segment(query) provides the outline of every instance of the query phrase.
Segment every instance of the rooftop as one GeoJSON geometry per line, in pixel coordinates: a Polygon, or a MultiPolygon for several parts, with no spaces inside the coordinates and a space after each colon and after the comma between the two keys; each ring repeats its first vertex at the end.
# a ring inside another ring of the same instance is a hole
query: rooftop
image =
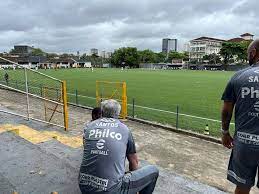
{"type": "Polygon", "coordinates": [[[242,36],[240,37],[249,36],[254,36],[254,35],[249,33],[245,33],[239,36],[242,36]]]}
{"type": "Polygon", "coordinates": [[[228,40],[228,42],[241,42],[246,40],[242,38],[237,37],[239,38],[233,38],[228,40]]]}
{"type": "Polygon", "coordinates": [[[208,37],[202,36],[204,37],[200,37],[192,40],[192,41],[205,40],[219,41],[223,41],[221,42],[227,41],[225,40],[216,38],[208,37]]]}

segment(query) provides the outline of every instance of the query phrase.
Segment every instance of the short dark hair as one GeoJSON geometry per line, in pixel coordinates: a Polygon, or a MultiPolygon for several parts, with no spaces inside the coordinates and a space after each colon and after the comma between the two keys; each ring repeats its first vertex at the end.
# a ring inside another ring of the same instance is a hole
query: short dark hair
{"type": "Polygon", "coordinates": [[[100,118],[101,118],[101,108],[99,107],[95,107],[92,111],[92,120],[96,120],[100,118]]]}

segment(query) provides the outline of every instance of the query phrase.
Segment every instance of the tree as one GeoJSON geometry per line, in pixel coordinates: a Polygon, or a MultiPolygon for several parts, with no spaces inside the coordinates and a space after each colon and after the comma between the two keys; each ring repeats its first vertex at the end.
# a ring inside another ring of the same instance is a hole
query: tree
{"type": "Polygon", "coordinates": [[[155,61],[153,62],[158,63],[162,63],[166,62],[166,53],[162,52],[158,53],[155,53],[155,61]]]}
{"type": "Polygon", "coordinates": [[[124,47],[117,50],[112,54],[111,59],[111,63],[117,67],[123,67],[127,66],[132,67],[138,67],[139,65],[139,56],[137,50],[137,48],[133,47],[124,47]]]}
{"type": "Polygon", "coordinates": [[[55,53],[46,53],[47,58],[52,58],[59,57],[59,55],[55,53]]]}
{"type": "Polygon", "coordinates": [[[239,61],[246,62],[247,60],[247,50],[248,46],[250,43],[250,41],[244,41],[240,42],[226,42],[222,44],[222,47],[220,51],[220,54],[223,58],[223,62],[225,66],[229,63],[231,59],[234,59],[235,62],[239,61]]]}
{"type": "Polygon", "coordinates": [[[232,42],[226,42],[222,44],[222,47],[220,51],[220,55],[222,56],[224,65],[228,65],[226,64],[230,62],[229,61],[233,56],[233,52],[234,46],[232,42]]]}
{"type": "Polygon", "coordinates": [[[11,49],[9,52],[9,54],[14,54],[15,51],[13,50],[15,49],[11,49]]]}
{"type": "Polygon", "coordinates": [[[184,52],[184,53],[174,51],[170,51],[172,52],[169,52],[167,62],[172,62],[173,59],[178,59],[183,60],[187,58],[188,58],[188,53],[184,52]]]}
{"type": "Polygon", "coordinates": [[[47,54],[39,48],[33,48],[31,55],[36,56],[44,56],[47,54]]]}
{"type": "Polygon", "coordinates": [[[154,63],[156,58],[156,56],[154,52],[150,50],[146,49],[147,50],[139,51],[138,50],[139,59],[141,63],[154,63]]]}
{"type": "Polygon", "coordinates": [[[247,51],[248,47],[251,42],[252,41],[243,41],[239,43],[240,47],[239,45],[239,51],[241,52],[237,53],[238,60],[242,62],[247,62],[247,51]]]}
{"type": "Polygon", "coordinates": [[[189,61],[189,52],[185,51],[183,52],[184,56],[183,61],[189,61]]]}
{"type": "Polygon", "coordinates": [[[88,55],[84,53],[80,58],[82,60],[92,62],[90,63],[94,66],[100,66],[104,63],[106,63],[106,61],[102,58],[97,55],[93,54],[94,55],[88,55]]]}
{"type": "Polygon", "coordinates": [[[213,64],[217,64],[221,62],[220,56],[214,53],[212,54],[211,54],[203,56],[203,61],[208,61],[208,63],[213,64]]]}

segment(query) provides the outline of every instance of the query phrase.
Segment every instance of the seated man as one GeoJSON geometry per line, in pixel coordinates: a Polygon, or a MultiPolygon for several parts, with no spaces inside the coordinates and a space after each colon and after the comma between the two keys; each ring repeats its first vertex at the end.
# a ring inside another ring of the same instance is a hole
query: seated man
{"type": "Polygon", "coordinates": [[[92,111],[92,121],[96,120],[100,118],[101,118],[101,108],[99,107],[95,107],[92,111]]]}
{"type": "Polygon", "coordinates": [[[120,104],[114,100],[107,100],[101,103],[102,118],[89,123],[84,130],[84,153],[79,176],[79,186],[83,194],[92,194],[96,193],[101,194],[135,194],[138,192],[141,194],[149,194],[153,193],[159,173],[157,167],[149,165],[138,169],[138,157],[137,159],[135,144],[130,130],[122,123],[118,119],[121,108],[120,104]],[[125,159],[128,158],[130,172],[125,174],[125,159]]]}

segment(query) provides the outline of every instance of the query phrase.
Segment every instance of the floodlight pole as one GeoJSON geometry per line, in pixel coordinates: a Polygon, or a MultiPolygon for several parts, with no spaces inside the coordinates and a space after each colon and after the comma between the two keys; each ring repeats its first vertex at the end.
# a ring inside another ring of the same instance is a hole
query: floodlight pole
{"type": "Polygon", "coordinates": [[[29,97],[28,84],[27,69],[28,68],[24,68],[25,80],[25,85],[26,93],[27,107],[27,120],[31,119],[30,118],[29,111],[29,97]]]}

